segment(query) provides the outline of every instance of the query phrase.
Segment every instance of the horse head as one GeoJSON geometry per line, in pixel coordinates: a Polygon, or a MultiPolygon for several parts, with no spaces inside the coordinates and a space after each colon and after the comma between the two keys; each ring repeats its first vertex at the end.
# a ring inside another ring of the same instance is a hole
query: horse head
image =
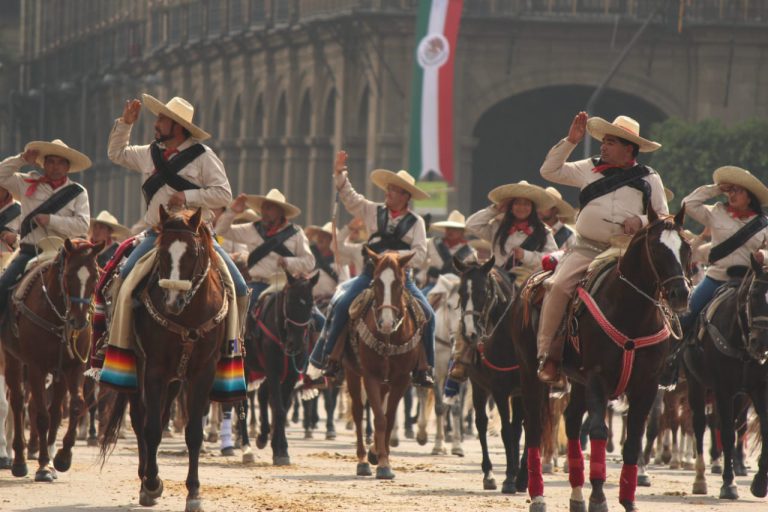
{"type": "Polygon", "coordinates": [[[180,315],[191,300],[208,274],[213,255],[212,236],[202,221],[202,211],[199,207],[194,213],[187,211],[169,213],[160,205],[160,216],[159,233],[157,241],[156,271],[159,285],[163,290],[164,306],[166,313],[173,315],[180,315]]]}
{"type": "Polygon", "coordinates": [[[495,263],[495,257],[491,256],[489,260],[482,264],[474,262],[464,262],[454,256],[454,264],[460,273],[459,297],[462,312],[460,326],[461,334],[466,341],[473,344],[477,342],[479,336],[485,336],[488,320],[493,309],[501,298],[496,279],[490,275],[495,263]]]}
{"type": "Polygon", "coordinates": [[[649,224],[634,235],[620,263],[620,270],[626,280],[637,288],[643,288],[645,281],[655,287],[654,296],[663,299],[675,313],[681,313],[687,310],[689,294],[691,290],[689,277],[691,270],[691,247],[683,234],[684,206],[673,218],[660,218],[649,205],[648,212],[649,224]]]}
{"type": "Polygon", "coordinates": [[[306,276],[295,277],[286,271],[287,283],[283,289],[282,312],[284,323],[284,331],[286,335],[284,340],[286,352],[289,356],[299,354],[307,350],[306,344],[308,339],[307,332],[312,319],[312,313],[314,305],[312,290],[319,280],[319,272],[307,280],[306,276]]]}
{"type": "Polygon", "coordinates": [[[58,276],[61,291],[65,301],[65,305],[63,314],[54,308],[57,313],[65,319],[69,327],[75,330],[82,330],[88,325],[91,308],[91,301],[99,276],[96,257],[103,249],[106,242],[100,242],[94,245],[84,240],[73,240],[67,239],[57,258],[59,271],[58,276]]]}
{"type": "Polygon", "coordinates": [[[762,365],[768,358],[768,276],[761,264],[751,255],[751,270],[745,278],[739,290],[737,306],[739,320],[745,333],[746,351],[750,356],[762,365]]]}
{"type": "Polygon", "coordinates": [[[405,318],[406,276],[405,270],[408,263],[415,254],[411,253],[401,256],[394,252],[386,252],[382,254],[377,254],[366,246],[365,251],[374,264],[373,281],[374,298],[373,302],[376,325],[381,334],[388,335],[396,332],[402,325],[405,318]]]}

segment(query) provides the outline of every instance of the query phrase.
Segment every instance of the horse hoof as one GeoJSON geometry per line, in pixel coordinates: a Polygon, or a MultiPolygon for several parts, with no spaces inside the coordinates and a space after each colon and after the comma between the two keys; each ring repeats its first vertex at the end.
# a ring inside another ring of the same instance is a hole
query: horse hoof
{"type": "Polygon", "coordinates": [[[379,461],[377,454],[373,453],[370,449],[367,456],[368,460],[371,465],[378,465],[378,461],[379,461]]]}
{"type": "Polygon", "coordinates": [[[695,465],[694,463],[689,461],[690,462],[684,462],[682,468],[687,471],[691,471],[695,470],[695,465]]]}
{"type": "Polygon", "coordinates": [[[68,471],[71,465],[72,457],[72,452],[66,453],[60,449],[54,458],[53,463],[54,467],[57,471],[64,472],[68,471]]]}
{"type": "Polygon", "coordinates": [[[256,445],[258,449],[264,449],[266,446],[268,441],[267,436],[258,436],[256,439],[256,445]]]}
{"type": "Polygon", "coordinates": [[[651,485],[651,480],[649,475],[645,474],[641,475],[638,475],[637,480],[637,485],[641,487],[650,487],[651,485]]]}
{"type": "Polygon", "coordinates": [[[219,437],[218,434],[214,432],[210,432],[207,437],[206,440],[206,441],[210,443],[214,443],[218,442],[219,437]]]}
{"type": "Polygon", "coordinates": [[[87,446],[90,447],[96,447],[99,445],[97,437],[88,437],[87,442],[87,446]]]}
{"type": "Polygon", "coordinates": [[[692,488],[692,494],[697,495],[705,495],[708,493],[707,484],[705,480],[700,481],[695,481],[692,488]]]}
{"type": "Polygon", "coordinates": [[[768,493],[768,475],[761,473],[757,473],[753,479],[750,489],[753,496],[760,498],[765,498],[768,493]]]}
{"type": "Polygon", "coordinates": [[[445,447],[440,447],[434,446],[431,452],[432,455],[440,456],[438,455],[443,455],[447,454],[447,451],[445,447]]]}
{"type": "Polygon", "coordinates": [[[149,496],[145,490],[141,490],[140,493],[139,499],[139,503],[141,506],[148,507],[154,506],[156,503],[156,499],[153,498],[149,496]]]}
{"type": "Polygon", "coordinates": [[[748,472],[745,466],[739,466],[738,467],[734,467],[734,475],[739,477],[743,477],[748,476],[748,472]]]}
{"type": "Polygon", "coordinates": [[[711,474],[716,475],[721,475],[723,470],[722,466],[718,463],[716,464],[712,464],[711,469],[711,474]]]}
{"type": "Polygon", "coordinates": [[[464,457],[464,453],[463,448],[459,447],[455,447],[451,449],[451,454],[460,457],[464,457]]]}
{"type": "Polygon", "coordinates": [[[11,468],[12,474],[15,477],[24,477],[28,475],[28,467],[26,463],[22,463],[20,464],[13,464],[11,468]]]}
{"type": "Polygon", "coordinates": [[[416,440],[419,445],[423,446],[427,444],[428,440],[428,436],[426,432],[419,432],[416,437],[416,440]]]}
{"type": "Polygon", "coordinates": [[[484,478],[483,481],[483,489],[486,490],[496,490],[497,488],[496,482],[494,478],[484,478]]]}
{"type": "Polygon", "coordinates": [[[359,476],[371,476],[372,474],[370,464],[363,462],[364,463],[359,463],[357,464],[356,475],[359,476]]]}
{"type": "Polygon", "coordinates": [[[607,501],[603,500],[602,502],[595,502],[589,501],[588,512],[608,512],[607,501]]]}
{"type": "Polygon", "coordinates": [[[543,496],[538,496],[532,500],[529,508],[529,512],[546,512],[546,504],[544,500],[543,496]]]}
{"type": "Polygon", "coordinates": [[[586,512],[586,505],[584,501],[579,501],[573,500],[571,499],[569,503],[569,512],[586,512]]]}
{"type": "Polygon", "coordinates": [[[337,436],[336,432],[334,431],[327,431],[325,435],[325,439],[328,440],[335,440],[337,436]]]}
{"type": "Polygon", "coordinates": [[[156,489],[151,489],[146,486],[146,479],[143,480],[142,485],[141,492],[145,493],[147,497],[153,500],[161,497],[164,489],[164,485],[162,479],[158,478],[158,485],[156,489]]]}
{"type": "Polygon", "coordinates": [[[625,511],[626,512],[637,512],[638,509],[636,507],[634,502],[626,501],[621,501],[620,504],[624,507],[625,511]]]}
{"type": "Polygon", "coordinates": [[[412,428],[406,428],[404,432],[405,437],[408,439],[414,439],[414,432],[412,428]]]}
{"type": "Polygon", "coordinates": [[[12,462],[11,458],[7,457],[0,457],[0,470],[4,470],[11,469],[12,467],[12,462]]]}
{"type": "Polygon", "coordinates": [[[234,456],[235,452],[234,447],[230,446],[228,447],[223,448],[220,450],[221,454],[221,455],[229,457],[230,456],[234,456]]]}
{"type": "Polygon", "coordinates": [[[202,506],[202,500],[199,498],[188,498],[186,501],[185,512],[203,512],[204,510],[202,506]]]}
{"type": "Polygon", "coordinates": [[[391,437],[389,443],[390,447],[398,447],[399,445],[399,439],[396,437],[391,437]]]}
{"type": "Polygon", "coordinates": [[[43,468],[36,471],[34,481],[37,482],[43,482],[50,483],[54,481],[54,477],[49,468],[43,468]]]}
{"type": "Polygon", "coordinates": [[[506,478],[502,484],[501,494],[516,494],[517,491],[516,486],[514,481],[507,479],[506,478]]]}
{"type": "Polygon", "coordinates": [[[251,446],[246,446],[244,450],[243,449],[242,459],[242,463],[245,464],[251,464],[255,463],[255,456],[250,447],[251,446]]]}
{"type": "Polygon", "coordinates": [[[734,484],[728,485],[724,483],[720,490],[719,499],[737,500],[739,498],[738,493],[737,486],[734,484]]]}
{"type": "Polygon", "coordinates": [[[553,464],[549,463],[544,463],[546,464],[542,464],[542,473],[545,474],[552,474],[553,472],[553,464]]]}
{"type": "Polygon", "coordinates": [[[395,476],[392,470],[388,467],[377,467],[376,474],[376,479],[389,480],[394,479],[395,476]]]}
{"type": "Polygon", "coordinates": [[[670,464],[669,469],[672,470],[678,470],[680,469],[680,465],[679,461],[672,461],[670,464]]]}
{"type": "Polygon", "coordinates": [[[453,434],[450,432],[446,432],[444,435],[444,439],[446,443],[452,443],[453,441],[453,434]]]}
{"type": "Polygon", "coordinates": [[[671,462],[672,456],[672,452],[667,449],[666,449],[662,452],[661,457],[661,462],[664,464],[668,464],[671,462]]]}
{"type": "Polygon", "coordinates": [[[352,421],[348,421],[345,425],[345,429],[350,431],[354,429],[354,424],[352,421]]]}
{"type": "Polygon", "coordinates": [[[310,429],[306,429],[304,433],[304,439],[313,439],[313,434],[311,430],[310,429]]]}
{"type": "Polygon", "coordinates": [[[287,456],[279,456],[273,457],[273,465],[276,466],[288,466],[291,464],[290,459],[290,457],[286,455],[287,456]]]}

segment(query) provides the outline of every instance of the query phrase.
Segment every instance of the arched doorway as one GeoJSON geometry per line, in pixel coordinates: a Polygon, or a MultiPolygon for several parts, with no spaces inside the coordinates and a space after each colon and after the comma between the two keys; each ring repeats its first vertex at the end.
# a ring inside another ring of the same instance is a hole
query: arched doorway
{"type": "MultiPolygon", "coordinates": [[[[471,211],[476,211],[488,205],[487,193],[495,186],[524,179],[540,185],[545,184],[539,173],[539,169],[548,151],[557,141],[566,136],[574,115],[583,108],[595,88],[586,86],[554,86],[533,90],[510,97],[496,104],[482,115],[473,132],[478,142],[473,154],[471,199],[471,211]]],[[[593,114],[611,121],[618,115],[629,115],[640,123],[642,134],[647,135],[652,124],[662,121],[668,117],[659,108],[639,97],[608,88],[598,102],[593,114]]],[[[562,187],[561,190],[567,200],[575,202],[579,192],[573,187],[562,187]]],[[[581,159],[583,155],[583,143],[572,152],[571,160],[581,159]]],[[[599,153],[599,144],[592,143],[591,153],[599,153]]]]}

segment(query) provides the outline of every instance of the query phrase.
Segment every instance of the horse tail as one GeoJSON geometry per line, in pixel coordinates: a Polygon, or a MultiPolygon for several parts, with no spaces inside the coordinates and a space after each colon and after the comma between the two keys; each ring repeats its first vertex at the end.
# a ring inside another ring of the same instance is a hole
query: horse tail
{"type": "Polygon", "coordinates": [[[748,428],[746,433],[746,437],[753,437],[753,443],[751,447],[750,453],[755,453],[760,451],[763,440],[762,441],[760,419],[758,415],[755,415],[749,423],[748,428]]]}
{"type": "Polygon", "coordinates": [[[99,458],[103,467],[107,458],[111,453],[116,445],[118,439],[118,435],[122,424],[126,407],[129,401],[129,396],[125,393],[110,391],[106,397],[107,401],[107,405],[105,408],[105,419],[103,433],[100,442],[99,458]]]}

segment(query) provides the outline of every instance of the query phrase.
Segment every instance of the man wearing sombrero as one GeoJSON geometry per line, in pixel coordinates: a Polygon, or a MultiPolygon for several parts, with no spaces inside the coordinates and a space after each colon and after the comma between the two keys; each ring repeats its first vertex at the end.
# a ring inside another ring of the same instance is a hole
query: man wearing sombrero
{"type": "MultiPolygon", "coordinates": [[[[213,218],[212,209],[227,206],[232,198],[230,184],[222,163],[211,148],[202,144],[210,135],[193,123],[194,107],[183,98],[175,97],[165,104],[147,94],[142,94],[142,102],[135,99],[126,102],[122,116],[116,120],[109,137],[108,154],[110,160],[116,164],[141,173],[143,177],[142,189],[147,205],[144,220],[150,227],[160,223],[159,208],[202,208],[204,220],[211,222],[213,218]],[[129,145],[132,126],[138,118],[142,104],[157,117],[154,125],[155,139],[150,145],[129,145]]],[[[214,247],[225,263],[234,283],[240,318],[244,318],[248,303],[248,286],[229,255],[214,240],[214,247]]],[[[129,274],[138,260],[154,247],[157,234],[151,227],[145,232],[145,238],[133,251],[120,272],[121,281],[129,274]]],[[[113,290],[120,286],[118,281],[113,290]]]]}
{"type": "Polygon", "coordinates": [[[90,214],[87,189],[69,179],[69,174],[82,171],[92,166],[87,156],[69,147],[59,139],[50,142],[36,141],[27,144],[22,154],[8,158],[0,163],[0,186],[21,199],[21,220],[18,233],[19,239],[19,252],[0,277],[0,312],[6,309],[9,289],[23,273],[28,262],[39,253],[38,243],[45,237],[76,238],[85,237],[88,230],[90,214]],[[23,165],[36,165],[43,169],[43,175],[33,172],[23,174],[20,170],[23,165]]]}
{"type": "Polygon", "coordinates": [[[310,247],[315,259],[315,268],[319,273],[319,279],[313,290],[313,296],[316,303],[322,306],[328,303],[339,285],[350,279],[348,265],[339,264],[332,249],[332,243],[333,235],[331,222],[327,222],[322,226],[310,226],[306,227],[306,233],[310,240],[310,247]]]}
{"type": "Polygon", "coordinates": [[[560,262],[550,280],[551,286],[544,299],[538,335],[539,378],[545,382],[558,382],[564,341],[564,334],[561,328],[566,308],[578,283],[584,276],[589,265],[599,253],[608,248],[612,237],[622,234],[633,234],[648,222],[647,211],[650,206],[660,215],[669,214],[662,179],[654,170],[635,161],[639,152],[651,152],[661,148],[660,144],[641,137],[639,124],[629,117],[619,116],[611,123],[597,117],[589,119],[585,112],[580,112],[573,120],[566,138],[557,143],[549,152],[540,170],[542,177],[556,183],[580,188],[580,212],[576,222],[576,233],[569,250],[560,262]],[[571,162],[565,161],[587,132],[602,143],[600,157],[571,162]]]}
{"type": "Polygon", "coordinates": [[[119,223],[116,217],[104,209],[94,218],[90,220],[89,241],[94,244],[101,242],[105,242],[105,248],[101,251],[97,257],[97,263],[102,270],[114,255],[119,243],[115,239],[122,241],[130,235],[130,230],[119,223]]]}
{"type": "Polygon", "coordinates": [[[561,193],[555,188],[550,186],[544,189],[550,196],[554,202],[554,206],[547,209],[539,209],[538,214],[541,219],[551,230],[556,243],[559,249],[563,249],[574,232],[564,223],[574,223],[576,215],[575,209],[569,203],[562,199],[561,193]]]}
{"type": "MultiPolygon", "coordinates": [[[[424,220],[409,208],[409,200],[429,198],[428,194],[416,186],[414,178],[406,171],[402,170],[396,173],[382,169],[372,171],[371,180],[386,193],[384,204],[372,202],[354,190],[349,180],[346,162],[347,153],[341,150],[337,155],[334,171],[334,178],[340,199],[350,214],[362,219],[369,232],[373,233],[368,241],[368,247],[375,252],[396,251],[401,254],[414,254],[408,266],[416,269],[423,265],[426,255],[426,233],[424,220]]],[[[319,375],[319,368],[325,368],[326,374],[335,376],[341,370],[340,362],[330,358],[337,340],[349,318],[349,308],[353,300],[371,284],[373,269],[368,264],[362,273],[342,286],[331,304],[330,320],[327,324],[310,357],[309,376],[313,378],[319,375]]],[[[432,387],[434,383],[432,373],[434,362],[434,313],[426,298],[415,285],[409,271],[406,286],[411,295],[420,303],[428,319],[422,335],[422,341],[428,366],[415,369],[412,381],[415,385],[432,387]]]]}
{"type": "Polygon", "coordinates": [[[768,188],[755,176],[745,169],[733,166],[723,166],[713,172],[713,184],[699,187],[682,200],[686,213],[709,230],[711,237],[711,247],[708,258],[709,266],[703,279],[694,289],[689,300],[689,310],[681,319],[681,325],[685,330],[693,326],[700,313],[710,301],[719,287],[729,279],[729,269],[736,267],[750,268],[750,255],[761,264],[765,262],[768,252],[764,249],[768,244],[768,220],[762,207],[768,204],[768,188]],[[712,199],[722,194],[727,197],[727,203],[719,202],[713,205],[705,204],[712,199]]]}
{"type": "Polygon", "coordinates": [[[457,274],[453,261],[454,256],[462,260],[476,257],[476,251],[470,246],[465,238],[465,231],[466,227],[465,216],[457,210],[452,210],[446,220],[433,223],[429,229],[440,233],[444,236],[434,237],[429,240],[427,246],[427,275],[433,282],[422,290],[426,295],[434,285],[441,274],[457,274]]]}

